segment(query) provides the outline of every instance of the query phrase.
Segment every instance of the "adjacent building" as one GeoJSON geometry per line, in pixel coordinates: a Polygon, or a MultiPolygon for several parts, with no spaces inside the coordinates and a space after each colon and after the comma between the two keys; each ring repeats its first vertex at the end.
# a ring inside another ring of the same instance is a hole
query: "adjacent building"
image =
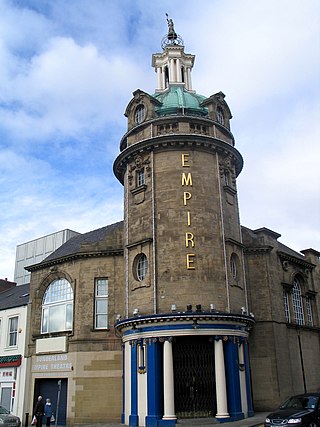
{"type": "Polygon", "coordinates": [[[18,285],[30,283],[30,273],[24,267],[40,262],[68,240],[79,233],[68,229],[66,229],[20,244],[16,248],[16,252],[14,276],[14,280],[18,285]]]}
{"type": "Polygon", "coordinates": [[[242,171],[243,161],[230,128],[231,113],[222,91],[207,97],[197,94],[192,85],[191,74],[195,57],[185,52],[183,40],[174,30],[172,21],[168,19],[168,33],[162,41],[162,51],[153,55],[152,64],[157,74],[157,87],[153,95],[137,89],[125,111],[129,127],[120,142],[120,153],[114,163],[114,174],[124,187],[124,221],[74,236],[44,259],[26,268],[31,273],[30,292],[30,334],[27,349],[31,370],[27,393],[26,407],[31,409],[38,394],[51,398],[59,422],[70,425],[120,420],[130,426],[173,426],[179,418],[206,417],[220,421],[235,420],[251,416],[255,410],[268,410],[293,393],[318,390],[320,386],[319,327],[320,254],[312,248],[298,253],[278,242],[279,234],[266,228],[251,230],[240,225],[238,205],[237,178],[242,171]]]}
{"type": "Polygon", "coordinates": [[[13,286],[0,293],[0,405],[4,407],[24,420],[24,413],[25,385],[28,380],[28,371],[29,373],[28,361],[25,357],[25,348],[26,342],[28,321],[27,317],[29,297],[29,285],[13,286]]]}

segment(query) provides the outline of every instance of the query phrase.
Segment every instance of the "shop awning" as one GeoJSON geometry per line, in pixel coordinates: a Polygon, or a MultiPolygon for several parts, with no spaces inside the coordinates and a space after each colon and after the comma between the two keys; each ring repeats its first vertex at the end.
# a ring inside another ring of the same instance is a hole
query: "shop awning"
{"type": "Polygon", "coordinates": [[[21,365],[22,356],[20,355],[11,355],[9,356],[0,356],[0,367],[16,367],[21,365]]]}

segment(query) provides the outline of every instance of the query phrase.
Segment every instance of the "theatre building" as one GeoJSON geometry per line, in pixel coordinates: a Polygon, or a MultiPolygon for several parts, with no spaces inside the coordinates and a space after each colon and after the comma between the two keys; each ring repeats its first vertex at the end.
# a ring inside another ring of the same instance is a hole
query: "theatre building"
{"type": "Polygon", "coordinates": [[[28,349],[31,360],[30,408],[38,394],[49,397],[59,409],[58,419],[71,425],[119,420],[130,426],[172,426],[181,418],[207,417],[221,421],[233,421],[252,416],[255,410],[268,410],[292,393],[317,390],[320,386],[319,337],[319,253],[311,248],[299,254],[278,242],[279,234],[266,228],[251,230],[240,225],[238,205],[237,178],[242,171],[243,161],[230,128],[231,113],[222,91],[208,97],[200,95],[193,89],[191,75],[195,56],[184,52],[184,44],[168,19],[168,34],[162,39],[162,51],[152,55],[152,65],[156,72],[156,89],[152,95],[137,89],[124,112],[129,126],[120,143],[120,152],[114,163],[114,174],[124,187],[124,221],[73,237],[39,264],[27,267],[31,274],[31,331],[28,349]]]}

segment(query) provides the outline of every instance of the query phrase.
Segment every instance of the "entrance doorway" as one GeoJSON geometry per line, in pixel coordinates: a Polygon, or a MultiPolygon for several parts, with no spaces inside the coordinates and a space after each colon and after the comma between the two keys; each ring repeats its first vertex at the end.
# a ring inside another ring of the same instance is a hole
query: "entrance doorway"
{"type": "Polygon", "coordinates": [[[214,364],[214,342],[208,337],[197,337],[189,336],[187,337],[177,337],[173,344],[174,387],[175,389],[175,409],[177,417],[182,418],[213,417],[216,413],[215,371],[214,364]]]}
{"type": "Polygon", "coordinates": [[[67,379],[61,378],[48,378],[44,379],[35,379],[34,400],[34,406],[38,396],[41,395],[45,403],[46,398],[50,398],[53,410],[54,416],[56,417],[58,412],[57,425],[66,425],[67,396],[67,379]]]}

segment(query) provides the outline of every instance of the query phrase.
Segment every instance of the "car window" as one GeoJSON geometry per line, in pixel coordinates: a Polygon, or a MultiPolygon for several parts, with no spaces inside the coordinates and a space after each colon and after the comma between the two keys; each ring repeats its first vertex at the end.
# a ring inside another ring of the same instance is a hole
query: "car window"
{"type": "Polygon", "coordinates": [[[1,406],[0,407],[0,414],[9,414],[9,411],[5,408],[1,406]]]}
{"type": "Polygon", "coordinates": [[[284,409],[291,408],[300,409],[315,409],[318,403],[319,398],[316,396],[296,396],[289,399],[279,408],[284,409]]]}

